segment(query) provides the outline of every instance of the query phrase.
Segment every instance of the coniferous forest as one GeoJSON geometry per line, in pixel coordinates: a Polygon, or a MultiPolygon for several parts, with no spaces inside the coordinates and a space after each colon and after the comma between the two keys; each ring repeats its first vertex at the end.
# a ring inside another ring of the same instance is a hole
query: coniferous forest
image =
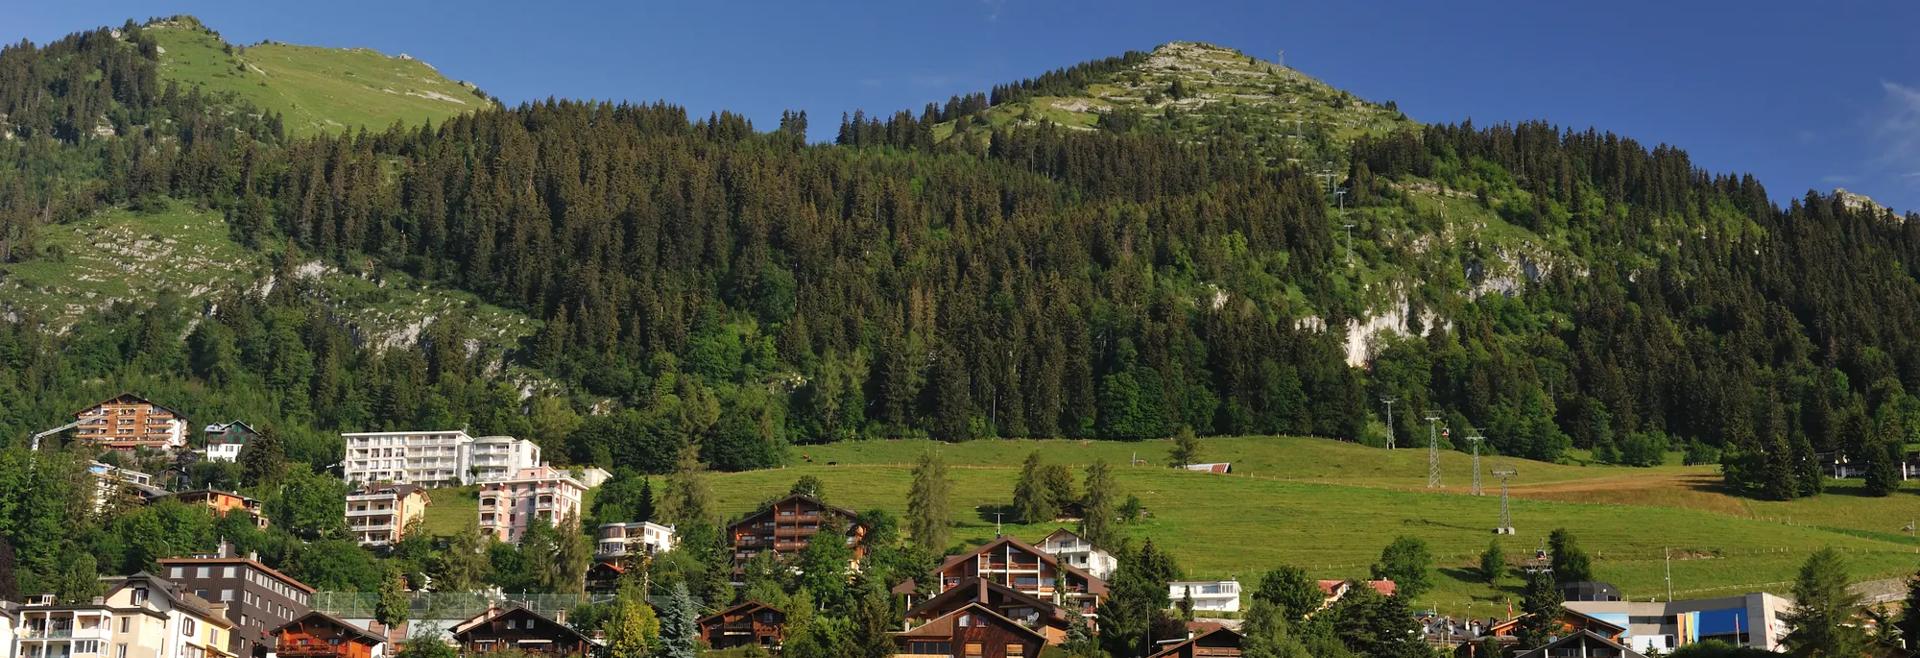
{"type": "MultiPolygon", "coordinates": [[[[288,437],[290,455],[322,466],[338,458],[337,431],[430,426],[529,436],[561,460],[669,472],[678,449],[692,444],[715,469],[780,465],[793,444],[892,437],[1075,437],[1132,441],[1176,434],[1304,434],[1373,441],[1383,430],[1380,397],[1446,413],[1452,426],[1482,428],[1497,452],[1552,461],[1576,446],[1606,460],[1638,464],[1672,449],[1725,465],[1729,483],[1759,498],[1789,498],[1819,493],[1818,452],[1892,461],[1920,427],[1920,339],[1920,224],[1813,193],[1781,206],[1752,177],[1701,171],[1679,149],[1543,124],[1420,126],[1355,142],[1340,178],[1353,211],[1405,213],[1437,239],[1466,230],[1417,209],[1403,183],[1415,177],[1475,191],[1478,203],[1580,257],[1508,293],[1413,290],[1408,303],[1439,320],[1376,346],[1364,367],[1349,366],[1343,325],[1369,310],[1342,277],[1341,227],[1323,183],[1300,166],[1264,157],[1244,134],[1177,139],[1144,122],[1093,130],[977,124],[983,138],[936,137],[936,124],[963,123],[996,104],[1084,84],[1140,58],[1137,52],[884,118],[845,117],[834,144],[809,143],[801,112],[767,131],[732,113],[693,118],[675,105],[553,100],[476,112],[436,125],[291,139],[277,116],[159,82],[154,43],[133,23],[38,46],[22,42],[1,51],[0,263],[44,257],[35,231],[104,209],[180,200],[221,213],[239,244],[285,248],[277,283],[190,302],[166,297],[113,309],[57,336],[19,312],[0,325],[0,431],[15,442],[117,388],[260,420],[288,437]],[[499,360],[469,349],[472,327],[436,322],[411,345],[379,351],[344,327],[291,273],[306,261],[372,264],[466,292],[540,320],[541,328],[499,360]]],[[[1392,419],[1399,437],[1425,428],[1408,412],[1392,419]]],[[[1465,260],[1439,263],[1456,274],[1481,264],[1465,260]]]]}

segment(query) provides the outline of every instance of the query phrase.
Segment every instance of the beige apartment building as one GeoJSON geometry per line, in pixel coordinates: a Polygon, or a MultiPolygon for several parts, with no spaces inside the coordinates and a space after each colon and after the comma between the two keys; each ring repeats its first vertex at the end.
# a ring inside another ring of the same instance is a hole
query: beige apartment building
{"type": "Polygon", "coordinates": [[[189,592],[176,583],[143,572],[128,577],[104,580],[107,594],[84,604],[59,604],[49,594],[21,605],[15,630],[19,658],[236,658],[228,649],[233,625],[225,616],[226,605],[205,600],[189,592]]]}
{"type": "Polygon", "coordinates": [[[365,485],[346,497],[345,514],[348,528],[362,546],[389,546],[400,541],[414,522],[423,518],[431,501],[425,490],[417,486],[405,484],[383,484],[365,485]]]}

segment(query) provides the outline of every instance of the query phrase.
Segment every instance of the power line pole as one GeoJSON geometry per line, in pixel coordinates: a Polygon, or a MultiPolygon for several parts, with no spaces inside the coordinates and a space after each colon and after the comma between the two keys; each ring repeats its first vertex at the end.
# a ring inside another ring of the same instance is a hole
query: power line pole
{"type": "Polygon", "coordinates": [[[1424,415],[1430,426],[1428,489],[1441,488],[1441,472],[1439,462],[1439,434],[1438,421],[1443,417],[1437,412],[1429,411],[1424,415]]]}
{"type": "Polygon", "coordinates": [[[1663,548],[1663,558],[1665,565],[1665,578],[1667,590],[1667,596],[1666,600],[1670,603],[1673,599],[1673,588],[1671,572],[1671,563],[1670,548],[1663,548]]]}
{"type": "Polygon", "coordinates": [[[1393,396],[1386,396],[1380,399],[1386,404],[1386,418],[1388,430],[1387,445],[1387,449],[1391,450],[1395,449],[1395,429],[1392,418],[1392,406],[1397,401],[1397,397],[1393,396]]]}
{"type": "Polygon", "coordinates": [[[1509,478],[1515,475],[1516,471],[1512,469],[1499,469],[1492,473],[1499,478],[1501,483],[1501,501],[1499,525],[1494,529],[1495,534],[1514,535],[1515,531],[1511,519],[1509,501],[1509,489],[1508,484],[1509,478]]]}
{"type": "Polygon", "coordinates": [[[1471,491],[1472,495],[1477,496],[1483,495],[1481,474],[1479,445],[1485,440],[1484,436],[1477,434],[1465,437],[1472,447],[1473,478],[1471,491]]]}

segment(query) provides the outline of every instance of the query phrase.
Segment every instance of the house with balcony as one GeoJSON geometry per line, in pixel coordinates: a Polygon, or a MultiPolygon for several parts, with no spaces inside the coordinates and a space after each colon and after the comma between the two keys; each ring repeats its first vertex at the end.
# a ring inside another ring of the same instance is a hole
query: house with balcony
{"type": "Polygon", "coordinates": [[[523,469],[532,468],[541,464],[541,451],[538,445],[530,441],[507,436],[482,436],[474,439],[466,446],[469,482],[486,482],[509,479],[523,469]]]}
{"type": "Polygon", "coordinates": [[[537,467],[522,469],[508,479],[483,483],[478,495],[479,529],[499,540],[517,544],[533,522],[555,525],[568,518],[578,519],[585,487],[564,470],[542,465],[537,467]]]}
{"type": "Polygon", "coordinates": [[[415,522],[423,518],[431,500],[426,491],[416,485],[379,483],[364,486],[345,497],[345,515],[348,529],[362,546],[378,547],[389,546],[400,541],[415,522]]]}
{"type": "Polygon", "coordinates": [[[769,652],[778,651],[782,645],[786,617],[783,611],[757,601],[747,601],[700,618],[698,622],[702,641],[716,651],[731,649],[747,646],[757,646],[769,652]]]}
{"type": "Polygon", "coordinates": [[[1038,658],[1048,642],[1040,633],[1009,619],[978,603],[969,603],[961,608],[911,629],[893,634],[896,649],[895,658],[1038,658]]]}
{"type": "Polygon", "coordinates": [[[207,445],[200,452],[205,461],[235,462],[241,450],[248,441],[258,436],[258,432],[245,422],[236,420],[225,423],[217,423],[204,426],[202,433],[207,445]]]}
{"type": "Polygon", "coordinates": [[[343,476],[351,484],[386,482],[431,487],[458,486],[471,483],[469,447],[475,440],[461,430],[433,431],[364,432],[341,434],[346,445],[342,464],[343,476]]]}
{"type": "Polygon", "coordinates": [[[189,505],[199,505],[209,507],[219,515],[234,513],[247,514],[258,528],[267,528],[270,523],[263,510],[261,501],[232,492],[228,492],[208,489],[199,489],[168,494],[162,497],[176,500],[189,505]]]}
{"type": "Polygon", "coordinates": [[[515,650],[526,653],[547,656],[586,656],[596,648],[594,641],[570,626],[558,622],[519,606],[503,609],[490,609],[456,626],[453,632],[453,639],[464,655],[475,656],[503,650],[515,650]]]}
{"type": "Polygon", "coordinates": [[[275,654],[282,658],[382,658],[385,654],[385,637],[319,611],[311,611],[269,631],[275,642],[275,654]]]}
{"type": "Polygon", "coordinates": [[[170,581],[198,597],[224,606],[227,619],[233,623],[229,638],[231,652],[240,658],[263,658],[274,648],[276,641],[271,630],[308,612],[314,589],[300,581],[261,563],[256,555],[238,553],[230,543],[222,542],[217,552],[193,557],[160,559],[158,563],[170,581]]]}
{"type": "Polygon", "coordinates": [[[19,658],[235,658],[228,645],[233,623],[226,618],[227,605],[210,602],[165,579],[143,572],[122,578],[103,579],[107,594],[82,604],[62,604],[51,595],[38,596],[18,607],[15,632],[19,658]]]}
{"type": "Polygon", "coordinates": [[[597,530],[595,556],[598,561],[629,563],[635,559],[671,550],[675,541],[675,527],[645,521],[639,522],[602,524],[597,530]]]}
{"type": "Polygon", "coordinates": [[[94,461],[88,465],[88,472],[95,477],[94,512],[99,513],[116,504],[144,504],[170,493],[164,489],[153,485],[153,475],[100,462],[94,461]]]}
{"type": "Polygon", "coordinates": [[[1214,626],[1208,630],[1197,632],[1190,632],[1187,639],[1165,643],[1150,655],[1150,658],[1237,658],[1242,655],[1242,647],[1244,636],[1234,630],[1221,626],[1214,626]]]}
{"type": "Polygon", "coordinates": [[[1169,595],[1172,601],[1178,604],[1190,597],[1193,603],[1193,610],[1197,612],[1238,612],[1240,608],[1240,584],[1235,580],[1221,580],[1217,581],[1173,581],[1168,583],[1169,595]]]}
{"type": "Polygon", "coordinates": [[[866,555],[865,539],[867,528],[858,522],[857,515],[850,510],[829,505],[818,498],[803,494],[793,494],[776,501],[728,526],[728,536],[732,545],[736,576],[742,574],[745,563],[757,555],[770,552],[776,557],[791,556],[804,551],[824,526],[845,528],[843,536],[838,537],[853,549],[856,563],[866,555]]]}
{"type": "Polygon", "coordinates": [[[907,610],[904,616],[906,629],[912,629],[934,621],[970,605],[982,605],[1002,616],[1041,634],[1048,644],[1059,644],[1065,642],[1072,622],[1066,609],[1050,601],[1019,592],[1000,584],[974,578],[960,585],[930,597],[907,610]]]}
{"type": "Polygon", "coordinates": [[[1011,537],[1003,537],[963,554],[949,556],[931,574],[937,581],[936,594],[966,585],[970,578],[999,584],[1012,590],[1059,605],[1091,618],[1097,615],[1097,608],[1107,594],[1106,582],[1077,567],[1066,564],[1036,547],[1011,537]]]}
{"type": "Polygon", "coordinates": [[[115,451],[130,452],[141,448],[170,451],[184,448],[187,444],[188,418],[174,410],[130,393],[123,393],[75,413],[75,438],[82,443],[115,451]]]}
{"type": "Polygon", "coordinates": [[[1053,556],[1064,563],[1081,569],[1098,578],[1107,579],[1118,566],[1118,559],[1107,551],[1098,547],[1070,530],[1061,528],[1049,534],[1036,544],[1039,549],[1053,556]]]}

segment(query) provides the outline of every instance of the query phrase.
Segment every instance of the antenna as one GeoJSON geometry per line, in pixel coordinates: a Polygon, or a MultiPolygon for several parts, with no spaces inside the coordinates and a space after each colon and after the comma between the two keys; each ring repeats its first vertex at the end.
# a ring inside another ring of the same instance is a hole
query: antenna
{"type": "Polygon", "coordinates": [[[1476,434],[1464,438],[1472,445],[1473,477],[1471,491],[1472,495],[1477,496],[1483,495],[1480,462],[1480,452],[1479,447],[1486,437],[1476,434]]]}
{"type": "Polygon", "coordinates": [[[1493,530],[1495,534],[1513,535],[1516,531],[1512,525],[1509,502],[1509,491],[1508,482],[1511,477],[1518,473],[1513,469],[1496,469],[1492,474],[1500,479],[1501,485],[1501,501],[1499,525],[1493,530]]]}
{"type": "Polygon", "coordinates": [[[1396,396],[1385,396],[1380,399],[1386,406],[1386,417],[1388,432],[1386,448],[1390,450],[1395,449],[1395,429],[1392,418],[1392,408],[1394,403],[1398,401],[1396,396]]]}
{"type": "Polygon", "coordinates": [[[1442,417],[1438,412],[1429,411],[1424,415],[1430,426],[1428,489],[1442,488],[1441,479],[1441,472],[1439,462],[1439,431],[1438,422],[1442,417]]]}

